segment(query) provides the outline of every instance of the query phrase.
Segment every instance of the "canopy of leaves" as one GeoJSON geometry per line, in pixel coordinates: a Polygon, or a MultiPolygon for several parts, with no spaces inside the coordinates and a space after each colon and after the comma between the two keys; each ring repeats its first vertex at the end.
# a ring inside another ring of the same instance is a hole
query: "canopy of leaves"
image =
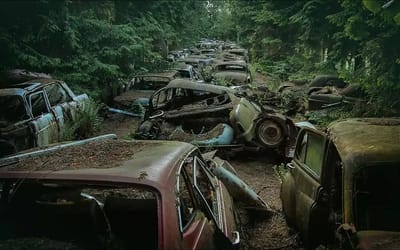
{"type": "Polygon", "coordinates": [[[185,1],[94,1],[62,0],[58,1],[43,0],[39,1],[4,1],[0,3],[0,70],[16,68],[23,68],[31,71],[46,72],[57,78],[65,80],[77,90],[83,90],[90,93],[96,97],[100,97],[100,90],[117,83],[118,79],[130,77],[139,71],[148,70],[164,64],[160,63],[165,57],[169,47],[173,49],[190,41],[197,41],[201,36],[206,36],[205,31],[209,30],[210,22],[209,9],[205,2],[193,0],[185,1]]]}
{"type": "Polygon", "coordinates": [[[229,11],[221,11],[225,21],[219,24],[227,27],[215,28],[215,36],[235,40],[244,46],[249,48],[253,62],[258,68],[268,74],[279,77],[283,80],[304,77],[309,79],[316,74],[324,73],[337,74],[352,83],[359,83],[371,96],[370,103],[389,110],[395,106],[399,107],[400,89],[400,1],[394,0],[287,0],[283,1],[235,0],[226,1],[222,7],[229,11]]]}
{"type": "Polygon", "coordinates": [[[399,105],[400,81],[400,0],[298,0],[270,1],[252,0],[200,1],[196,0],[100,1],[62,0],[57,1],[41,0],[37,1],[4,1],[0,3],[0,69],[20,68],[48,73],[67,82],[71,85],[100,97],[103,90],[140,71],[153,70],[165,66],[163,60],[169,49],[181,48],[196,42],[201,37],[216,38],[235,41],[249,49],[251,59],[257,69],[282,79],[310,78],[318,73],[336,73],[350,82],[359,83],[372,97],[371,101],[389,108],[399,105]]]}

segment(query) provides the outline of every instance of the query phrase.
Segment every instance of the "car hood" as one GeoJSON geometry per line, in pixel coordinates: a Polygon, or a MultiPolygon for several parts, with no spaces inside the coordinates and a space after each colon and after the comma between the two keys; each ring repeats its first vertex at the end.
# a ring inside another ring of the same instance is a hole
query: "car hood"
{"type": "Polygon", "coordinates": [[[400,244],[400,232],[380,231],[359,231],[356,233],[358,241],[358,246],[356,246],[360,249],[395,249],[399,248],[400,244]]]}
{"type": "Polygon", "coordinates": [[[215,78],[218,79],[223,79],[228,81],[232,83],[243,84],[247,83],[247,73],[243,72],[227,71],[222,71],[224,72],[219,72],[215,73],[215,78]]]}

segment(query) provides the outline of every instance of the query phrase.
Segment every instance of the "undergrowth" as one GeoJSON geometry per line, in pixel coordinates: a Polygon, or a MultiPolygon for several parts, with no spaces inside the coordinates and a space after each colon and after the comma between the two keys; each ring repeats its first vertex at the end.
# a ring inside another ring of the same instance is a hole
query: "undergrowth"
{"type": "Polygon", "coordinates": [[[88,138],[92,136],[97,132],[100,131],[102,125],[103,119],[99,114],[100,110],[105,106],[97,102],[92,99],[88,99],[81,104],[76,111],[76,113],[72,115],[72,119],[65,123],[64,128],[63,140],[72,140],[88,138]]]}

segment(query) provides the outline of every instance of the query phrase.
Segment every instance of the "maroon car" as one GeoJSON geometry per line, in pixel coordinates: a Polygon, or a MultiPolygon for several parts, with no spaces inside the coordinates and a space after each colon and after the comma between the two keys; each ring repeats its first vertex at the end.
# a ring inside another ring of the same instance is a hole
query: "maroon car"
{"type": "Polygon", "coordinates": [[[1,190],[0,211],[0,246],[4,248],[22,249],[230,249],[239,243],[239,235],[236,229],[234,209],[231,197],[226,188],[212,173],[208,162],[229,168],[229,163],[217,158],[206,161],[196,147],[186,143],[167,141],[125,141],[108,139],[106,140],[92,140],[86,143],[78,142],[56,146],[52,148],[8,157],[0,160],[0,186],[1,190]]]}

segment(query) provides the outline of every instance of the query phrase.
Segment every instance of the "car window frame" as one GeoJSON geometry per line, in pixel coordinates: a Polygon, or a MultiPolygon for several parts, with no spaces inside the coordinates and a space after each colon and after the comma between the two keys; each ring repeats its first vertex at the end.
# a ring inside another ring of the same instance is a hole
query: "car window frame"
{"type": "Polygon", "coordinates": [[[61,105],[64,103],[68,103],[73,101],[73,97],[70,94],[64,87],[63,85],[57,82],[55,82],[53,83],[48,85],[43,88],[43,92],[45,93],[47,100],[48,98],[49,107],[51,107],[51,108],[56,106],[61,105]],[[67,97],[67,100],[63,101],[65,102],[60,102],[53,105],[50,100],[48,92],[49,87],[50,88],[55,86],[58,86],[59,89],[62,89],[67,97]]]}
{"type": "Polygon", "coordinates": [[[177,196],[177,202],[178,224],[180,230],[181,236],[192,225],[197,212],[199,211],[205,214],[207,218],[208,218],[214,222],[216,227],[221,227],[222,223],[220,220],[222,220],[220,213],[221,213],[221,205],[217,202],[220,200],[218,186],[211,180],[210,176],[215,176],[207,169],[205,161],[202,159],[198,150],[194,150],[187,155],[181,163],[178,169],[177,176],[176,188],[175,189],[178,196],[179,192],[179,180],[181,175],[181,171],[185,171],[189,178],[188,182],[190,183],[189,190],[191,193],[192,200],[194,201],[195,207],[191,217],[187,223],[187,224],[183,226],[182,221],[180,210],[180,201],[177,196]],[[216,194],[215,199],[217,203],[218,214],[218,220],[215,216],[213,210],[209,207],[208,203],[204,197],[202,193],[195,183],[195,175],[198,165],[203,169],[207,176],[207,178],[210,182],[216,194]],[[188,163],[188,160],[190,160],[192,171],[192,176],[184,169],[184,165],[188,163]],[[194,193],[197,192],[198,196],[194,193]],[[201,199],[199,200],[198,195],[201,199]]]}
{"type": "Polygon", "coordinates": [[[151,111],[153,111],[158,110],[163,108],[172,100],[174,96],[173,93],[173,89],[164,87],[154,92],[151,96],[149,100],[149,107],[151,111]],[[164,103],[163,104],[159,104],[160,102],[160,94],[163,92],[165,92],[166,99],[164,103]]]}
{"type": "Polygon", "coordinates": [[[177,175],[176,189],[177,199],[177,203],[178,223],[179,229],[182,235],[187,229],[188,229],[193,222],[196,214],[196,210],[198,209],[198,205],[195,197],[194,196],[194,191],[192,187],[193,185],[191,182],[189,175],[186,171],[184,167],[185,164],[187,164],[186,160],[191,156],[187,156],[182,162],[179,167],[177,175]],[[181,210],[181,198],[179,197],[180,193],[180,181],[183,181],[190,194],[191,199],[194,205],[194,210],[191,214],[191,216],[185,225],[183,225],[183,222],[181,210]],[[186,177],[181,175],[183,173],[187,176],[186,177]],[[183,180],[181,180],[181,176],[183,177],[183,180]],[[187,178],[189,179],[184,179],[187,178]]]}
{"type": "Polygon", "coordinates": [[[193,160],[194,164],[193,178],[194,182],[193,184],[194,186],[194,190],[198,192],[201,198],[201,202],[205,203],[207,211],[203,211],[209,214],[211,218],[216,224],[219,228],[221,226],[220,219],[221,219],[220,212],[221,210],[220,205],[218,202],[219,199],[218,194],[219,196],[218,188],[212,180],[211,176],[213,176],[213,174],[205,167],[206,163],[197,155],[195,155],[193,160]],[[203,170],[207,177],[207,179],[210,183],[214,191],[215,195],[214,201],[215,199],[217,206],[217,217],[215,214],[213,208],[212,209],[197,184],[197,179],[195,175],[197,171],[197,167],[199,167],[203,170]]]}
{"type": "Polygon", "coordinates": [[[33,119],[37,118],[45,114],[51,113],[51,107],[47,98],[47,96],[44,90],[39,90],[41,91],[36,91],[31,93],[28,95],[29,107],[30,111],[32,115],[33,119]],[[47,113],[43,113],[39,115],[35,115],[33,112],[32,101],[32,96],[34,96],[35,95],[42,95],[47,109],[47,113]]]}
{"type": "Polygon", "coordinates": [[[320,183],[323,178],[324,174],[324,169],[327,147],[328,140],[327,135],[319,131],[310,129],[308,128],[303,128],[299,133],[298,137],[297,138],[296,147],[293,160],[310,176],[316,180],[320,183]],[[307,154],[307,146],[310,139],[310,133],[314,136],[319,136],[323,139],[322,143],[323,147],[320,165],[321,163],[321,169],[319,175],[316,171],[306,164],[307,154]],[[306,146],[306,150],[304,154],[304,158],[302,160],[300,157],[298,148],[306,146]],[[307,135],[307,140],[305,146],[304,144],[304,140],[303,140],[307,135]]]}

